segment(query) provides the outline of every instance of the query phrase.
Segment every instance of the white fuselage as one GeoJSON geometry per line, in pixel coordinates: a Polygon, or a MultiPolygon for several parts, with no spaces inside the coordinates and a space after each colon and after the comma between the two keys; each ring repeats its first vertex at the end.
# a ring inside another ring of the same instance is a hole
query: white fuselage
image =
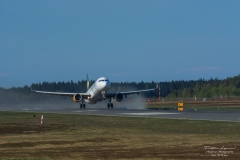
{"type": "Polygon", "coordinates": [[[103,77],[102,77],[97,80],[96,81],[88,90],[86,93],[90,94],[92,96],[88,99],[85,99],[85,102],[89,104],[94,104],[98,102],[96,101],[100,101],[103,100],[104,96],[104,93],[106,93],[110,87],[110,82],[107,78],[103,77]]]}

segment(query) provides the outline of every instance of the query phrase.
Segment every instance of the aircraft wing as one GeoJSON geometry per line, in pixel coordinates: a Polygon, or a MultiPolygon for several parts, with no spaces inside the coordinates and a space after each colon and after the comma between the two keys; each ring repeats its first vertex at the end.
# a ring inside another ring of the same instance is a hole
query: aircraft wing
{"type": "Polygon", "coordinates": [[[134,94],[138,94],[142,92],[153,91],[159,88],[155,88],[153,89],[142,90],[134,91],[120,92],[109,92],[105,93],[105,97],[108,98],[115,97],[116,95],[116,94],[120,93],[126,96],[129,95],[134,94]]]}
{"type": "Polygon", "coordinates": [[[71,93],[57,92],[52,92],[44,91],[30,90],[37,93],[40,93],[52,95],[61,96],[68,97],[72,97],[77,94],[81,95],[84,99],[89,98],[87,97],[91,97],[91,95],[86,93],[71,93]]]}

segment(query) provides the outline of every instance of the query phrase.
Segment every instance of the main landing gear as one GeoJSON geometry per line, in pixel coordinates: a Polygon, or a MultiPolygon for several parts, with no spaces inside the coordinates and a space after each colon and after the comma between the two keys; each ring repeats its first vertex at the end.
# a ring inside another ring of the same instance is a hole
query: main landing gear
{"type": "Polygon", "coordinates": [[[82,98],[82,103],[80,105],[80,109],[84,108],[85,110],[85,103],[84,105],[83,100],[82,98]]]}
{"type": "Polygon", "coordinates": [[[85,110],[85,104],[80,104],[80,109],[84,108],[85,110]]]}
{"type": "Polygon", "coordinates": [[[108,108],[111,108],[109,107],[113,108],[113,103],[108,103],[108,108]]]}
{"type": "Polygon", "coordinates": [[[108,108],[113,108],[113,103],[111,103],[111,100],[113,99],[109,98],[108,108]]]}

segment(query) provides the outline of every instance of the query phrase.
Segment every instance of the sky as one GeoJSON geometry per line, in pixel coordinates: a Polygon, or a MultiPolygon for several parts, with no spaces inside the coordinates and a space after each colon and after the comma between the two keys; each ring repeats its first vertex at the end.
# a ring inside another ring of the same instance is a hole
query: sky
{"type": "Polygon", "coordinates": [[[100,0],[85,1],[75,0],[43,0],[39,1],[25,0],[20,1],[16,0],[10,1],[0,0],[0,87],[7,88],[14,87],[20,87],[34,83],[68,81],[72,80],[76,82],[86,79],[86,73],[92,81],[102,76],[108,77],[111,82],[138,82],[143,81],[148,82],[153,81],[157,82],[177,80],[191,80],[217,78],[222,79],[239,75],[240,71],[240,0],[234,0],[229,1],[225,0],[147,0],[100,0]]]}

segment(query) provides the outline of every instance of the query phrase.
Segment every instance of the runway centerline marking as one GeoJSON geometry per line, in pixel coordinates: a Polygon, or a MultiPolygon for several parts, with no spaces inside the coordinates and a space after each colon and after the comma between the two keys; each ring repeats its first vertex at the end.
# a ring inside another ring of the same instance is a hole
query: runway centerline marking
{"type": "Polygon", "coordinates": [[[175,114],[182,114],[180,113],[162,113],[150,112],[147,112],[143,113],[121,113],[119,114],[130,115],[162,115],[175,114]]]}

